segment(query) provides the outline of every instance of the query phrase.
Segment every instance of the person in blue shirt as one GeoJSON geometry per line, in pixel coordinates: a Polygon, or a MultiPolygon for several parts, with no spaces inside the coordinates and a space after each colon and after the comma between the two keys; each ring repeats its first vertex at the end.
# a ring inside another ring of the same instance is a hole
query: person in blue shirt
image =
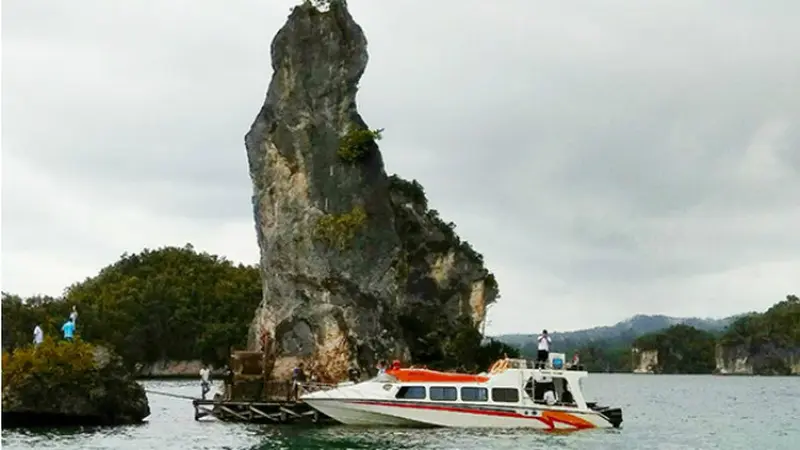
{"type": "Polygon", "coordinates": [[[75,323],[70,319],[62,325],[62,330],[64,334],[64,339],[68,341],[72,341],[75,329],[75,323]]]}

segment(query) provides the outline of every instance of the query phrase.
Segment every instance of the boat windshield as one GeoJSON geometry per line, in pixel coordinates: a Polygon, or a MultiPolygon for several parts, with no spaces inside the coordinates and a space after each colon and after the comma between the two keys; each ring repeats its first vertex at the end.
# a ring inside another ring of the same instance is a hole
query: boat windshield
{"type": "Polygon", "coordinates": [[[381,373],[369,380],[370,382],[383,383],[394,383],[399,382],[397,378],[387,373],[381,373]]]}

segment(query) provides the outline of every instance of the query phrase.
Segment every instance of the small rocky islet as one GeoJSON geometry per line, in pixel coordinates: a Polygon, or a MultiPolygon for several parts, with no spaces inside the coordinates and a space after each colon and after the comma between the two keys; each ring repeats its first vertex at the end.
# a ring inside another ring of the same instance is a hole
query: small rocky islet
{"type": "Polygon", "coordinates": [[[140,423],[150,415],[148,400],[144,389],[124,365],[120,357],[104,347],[96,346],[80,341],[57,341],[47,338],[41,344],[17,349],[12,353],[3,352],[2,371],[2,419],[4,427],[125,425],[140,423]]]}

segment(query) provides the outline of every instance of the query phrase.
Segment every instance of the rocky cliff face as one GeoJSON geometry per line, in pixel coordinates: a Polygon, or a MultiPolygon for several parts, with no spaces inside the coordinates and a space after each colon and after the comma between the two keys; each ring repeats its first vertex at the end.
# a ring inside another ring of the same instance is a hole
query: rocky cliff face
{"type": "Polygon", "coordinates": [[[717,345],[715,357],[716,365],[715,373],[737,375],[800,375],[800,347],[793,350],[782,349],[771,346],[762,346],[757,349],[750,349],[743,345],[729,346],[717,345]]]}
{"type": "Polygon", "coordinates": [[[310,364],[322,379],[342,379],[350,363],[369,368],[380,358],[414,358],[421,341],[427,347],[442,345],[432,334],[453,332],[462,322],[478,328],[483,324],[486,307],[498,297],[495,279],[483,267],[482,258],[453,234],[453,228],[428,209],[421,185],[386,175],[376,140],[380,134],[371,132],[355,107],[358,84],[368,62],[367,41],[361,27],[352,19],[344,0],[332,0],[328,11],[320,11],[308,2],[294,8],[283,28],[276,35],[271,46],[273,74],[265,102],[245,139],[254,194],[253,204],[261,261],[264,296],[248,336],[250,349],[266,349],[276,356],[273,377],[288,377],[290,368],[300,360],[310,364]]]}
{"type": "Polygon", "coordinates": [[[652,374],[657,372],[659,367],[658,352],[657,350],[644,350],[636,348],[632,348],[633,372],[636,373],[647,373],[652,374]]]}

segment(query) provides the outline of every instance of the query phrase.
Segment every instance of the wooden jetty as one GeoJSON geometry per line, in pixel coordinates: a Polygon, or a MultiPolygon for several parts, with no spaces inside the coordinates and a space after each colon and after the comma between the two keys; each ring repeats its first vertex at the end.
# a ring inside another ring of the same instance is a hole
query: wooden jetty
{"type": "Polygon", "coordinates": [[[224,393],[215,395],[213,399],[205,399],[191,398],[195,411],[195,420],[212,417],[223,421],[280,424],[296,424],[301,423],[316,424],[333,423],[333,420],[315,410],[305,403],[296,399],[302,394],[330,387],[329,385],[314,383],[306,383],[295,386],[290,382],[272,380],[268,378],[272,371],[274,360],[263,352],[233,351],[230,356],[230,376],[224,382],[224,393]]]}
{"type": "Polygon", "coordinates": [[[196,399],[192,401],[195,409],[195,420],[200,420],[205,417],[211,416],[221,421],[259,423],[280,424],[314,424],[333,423],[332,419],[318,412],[302,401],[289,401],[261,402],[206,400],[196,399]]]}

